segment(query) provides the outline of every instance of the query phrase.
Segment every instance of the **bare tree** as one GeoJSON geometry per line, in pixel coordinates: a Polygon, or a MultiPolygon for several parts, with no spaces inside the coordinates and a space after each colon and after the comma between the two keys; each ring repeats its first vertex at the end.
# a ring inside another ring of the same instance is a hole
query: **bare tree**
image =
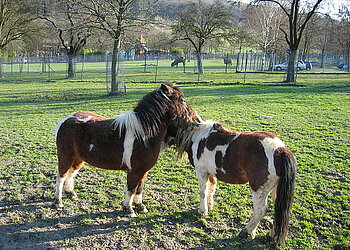
{"type": "MultiPolygon", "coordinates": [[[[0,0],[0,55],[1,55],[5,47],[11,43],[20,40],[36,31],[36,25],[30,25],[36,18],[31,11],[27,10],[30,8],[30,3],[26,1],[12,0],[0,0]]],[[[2,66],[0,62],[0,77],[2,77],[2,66]]]]}
{"type": "Polygon", "coordinates": [[[60,42],[66,53],[68,58],[68,62],[67,75],[68,78],[73,78],[75,74],[74,60],[78,53],[82,50],[86,43],[88,38],[91,34],[90,30],[85,24],[85,20],[86,16],[82,16],[79,7],[80,7],[75,0],[65,0],[61,1],[58,1],[50,4],[50,8],[48,11],[45,7],[45,13],[40,17],[50,23],[55,29],[60,42]]]}
{"type": "Polygon", "coordinates": [[[335,20],[328,15],[323,15],[325,16],[318,16],[317,21],[313,27],[309,27],[309,29],[312,29],[315,34],[314,43],[314,47],[321,50],[321,57],[320,68],[324,68],[324,60],[326,53],[330,51],[331,49],[335,49],[336,48],[335,44],[336,44],[335,25],[336,24],[335,20]]]}
{"type": "Polygon", "coordinates": [[[340,43],[342,49],[345,56],[345,61],[348,66],[348,72],[350,72],[350,1],[347,1],[348,5],[345,4],[345,1],[344,3],[339,10],[339,12],[338,16],[340,17],[340,21],[338,27],[339,27],[338,31],[339,35],[339,45],[340,43]]]}
{"type": "Polygon", "coordinates": [[[117,63],[118,55],[125,30],[129,28],[142,25],[148,20],[146,14],[146,7],[152,6],[153,2],[147,4],[143,1],[137,0],[89,0],[85,1],[81,0],[81,3],[87,12],[92,18],[89,22],[90,27],[103,30],[113,39],[113,48],[111,70],[111,90],[110,95],[118,94],[117,71],[117,63]]]}
{"type": "Polygon", "coordinates": [[[281,26],[280,29],[284,35],[286,41],[289,47],[288,54],[289,54],[287,76],[285,82],[295,82],[296,80],[295,75],[297,58],[298,54],[298,49],[302,36],[307,24],[311,18],[315,13],[323,0],[315,0],[313,4],[310,3],[310,1],[294,0],[289,1],[281,0],[256,0],[257,3],[262,2],[270,2],[274,3],[279,6],[287,18],[288,22],[287,29],[281,26]]]}
{"type": "Polygon", "coordinates": [[[271,3],[266,3],[259,5],[249,5],[245,11],[244,23],[246,23],[245,27],[250,36],[255,43],[257,47],[261,49],[264,52],[270,52],[275,50],[278,37],[280,23],[282,22],[282,17],[280,9],[273,7],[271,3]]]}
{"type": "Polygon", "coordinates": [[[216,1],[211,4],[206,4],[201,0],[197,0],[184,5],[180,12],[178,20],[172,27],[173,33],[177,39],[184,39],[189,41],[195,49],[197,60],[198,73],[203,74],[202,53],[203,48],[207,40],[225,36],[224,30],[230,28],[230,16],[231,14],[228,10],[227,5],[224,5],[221,1],[216,1]]]}

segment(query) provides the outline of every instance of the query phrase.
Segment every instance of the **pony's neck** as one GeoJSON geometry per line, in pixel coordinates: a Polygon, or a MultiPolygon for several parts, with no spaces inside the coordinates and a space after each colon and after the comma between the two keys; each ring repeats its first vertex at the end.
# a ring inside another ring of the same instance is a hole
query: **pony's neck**
{"type": "Polygon", "coordinates": [[[209,121],[203,121],[196,126],[191,127],[186,129],[180,129],[182,128],[177,129],[174,141],[176,146],[176,149],[180,158],[181,158],[184,153],[188,153],[191,151],[191,147],[192,143],[196,141],[200,141],[203,138],[207,138],[209,134],[213,131],[213,127],[215,123],[213,121],[207,120],[209,121]]]}
{"type": "Polygon", "coordinates": [[[161,129],[168,127],[171,121],[170,116],[168,113],[169,108],[168,108],[170,100],[164,98],[162,94],[158,91],[154,91],[145,96],[135,108],[134,112],[137,118],[143,129],[146,139],[151,138],[159,134],[161,129]]]}

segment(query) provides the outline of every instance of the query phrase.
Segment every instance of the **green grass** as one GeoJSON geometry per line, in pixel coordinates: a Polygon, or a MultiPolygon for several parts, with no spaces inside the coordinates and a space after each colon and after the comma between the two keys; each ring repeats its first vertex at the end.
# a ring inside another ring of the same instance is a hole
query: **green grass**
{"type": "MultiPolygon", "coordinates": [[[[135,69],[127,75],[127,96],[107,97],[103,78],[86,81],[26,82],[0,82],[0,231],[0,241],[5,248],[45,248],[49,247],[94,248],[108,247],[125,249],[140,248],[182,249],[191,248],[202,249],[225,248],[259,249],[274,248],[266,239],[268,228],[265,222],[259,227],[257,239],[253,241],[240,239],[237,235],[246,224],[252,215],[250,192],[248,185],[229,185],[220,182],[215,198],[216,204],[209,217],[204,219],[197,217],[196,212],[199,205],[198,186],[194,171],[187,161],[182,163],[175,161],[173,149],[168,149],[162,153],[156,166],[152,169],[146,182],[144,197],[149,213],[132,220],[128,219],[121,210],[120,202],[123,198],[126,179],[122,171],[106,171],[87,166],[80,171],[75,184],[79,199],[74,201],[64,197],[65,209],[59,212],[52,206],[57,165],[54,132],[57,122],[76,111],[87,110],[110,117],[132,109],[143,95],[157,87],[160,83],[152,83],[153,72],[147,73],[135,69]]],[[[181,68],[164,71],[159,80],[178,80],[187,97],[187,101],[196,109],[203,118],[215,120],[240,131],[267,130],[279,135],[297,156],[299,164],[289,238],[285,248],[292,249],[332,248],[339,249],[349,248],[350,230],[349,178],[350,154],[350,86],[349,75],[305,75],[299,77],[298,85],[278,86],[279,75],[248,74],[246,84],[242,84],[243,74],[208,72],[201,83],[197,83],[197,75],[180,73],[181,68]],[[271,115],[273,119],[256,119],[257,115],[271,115]]],[[[268,214],[272,215],[271,205],[268,214]]]]}

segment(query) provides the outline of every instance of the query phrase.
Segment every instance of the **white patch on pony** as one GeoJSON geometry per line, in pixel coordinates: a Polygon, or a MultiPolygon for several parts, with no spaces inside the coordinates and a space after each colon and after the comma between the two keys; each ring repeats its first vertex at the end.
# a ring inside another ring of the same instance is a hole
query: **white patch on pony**
{"type": "Polygon", "coordinates": [[[124,129],[131,132],[135,138],[145,141],[147,139],[143,128],[142,125],[137,117],[135,112],[133,111],[129,111],[125,113],[117,116],[114,120],[112,124],[112,125],[115,131],[118,127],[119,133],[120,135],[124,129]]]}
{"type": "MultiPolygon", "coordinates": [[[[194,132],[192,138],[193,142],[192,146],[193,160],[194,164],[201,172],[205,172],[214,176],[216,176],[217,172],[217,167],[215,161],[215,156],[218,151],[222,152],[222,157],[224,157],[226,153],[228,147],[230,143],[223,145],[218,145],[211,151],[205,147],[204,150],[199,159],[198,158],[197,153],[200,141],[203,139],[207,139],[211,133],[218,131],[212,128],[215,122],[208,120],[198,125],[198,127],[194,129],[194,132]]],[[[222,168],[219,170],[225,173],[225,170],[222,168]]],[[[240,135],[238,135],[232,140],[234,140],[240,135]]]]}
{"type": "Polygon", "coordinates": [[[75,116],[71,115],[62,120],[58,122],[57,126],[56,124],[55,135],[55,141],[57,141],[57,135],[60,128],[63,123],[67,120],[74,117],[75,116]]]}
{"type": "Polygon", "coordinates": [[[88,116],[84,118],[80,118],[73,115],[71,115],[67,117],[59,122],[58,123],[55,130],[55,141],[57,141],[57,135],[60,128],[62,124],[66,121],[71,118],[75,118],[77,120],[81,122],[86,123],[91,120],[91,118],[94,116],[88,116]]]}
{"type": "Polygon", "coordinates": [[[213,125],[216,123],[210,120],[206,120],[208,121],[203,121],[202,123],[198,124],[198,126],[193,128],[193,132],[191,138],[192,141],[196,143],[197,142],[198,144],[200,140],[205,139],[209,136],[211,132],[216,132],[215,131],[215,130],[213,131],[213,125]]]}
{"type": "MultiPolygon", "coordinates": [[[[133,192],[126,191],[125,193],[125,197],[122,203],[123,207],[128,209],[132,207],[132,205],[134,198],[135,194],[131,193],[133,192]]],[[[136,216],[133,212],[132,217],[136,217],[136,216]]]]}
{"type": "Polygon", "coordinates": [[[224,173],[222,174],[226,174],[226,172],[223,167],[218,170],[224,173]]]}
{"type": "MultiPolygon", "coordinates": [[[[265,154],[268,160],[268,170],[269,174],[268,174],[266,183],[258,189],[257,193],[259,193],[264,197],[271,193],[272,189],[277,185],[279,177],[277,176],[275,167],[274,162],[274,154],[277,148],[281,147],[285,147],[285,144],[277,137],[271,138],[269,137],[262,140],[261,141],[263,147],[265,152],[265,154]]],[[[259,200],[261,201],[256,201],[262,203],[265,205],[266,200],[259,200]]],[[[254,195],[253,197],[253,203],[254,201],[254,195]]],[[[263,198],[266,199],[268,198],[263,198]]]]}
{"type": "Polygon", "coordinates": [[[91,120],[91,118],[94,116],[88,116],[84,118],[80,118],[80,117],[73,116],[75,119],[81,122],[86,123],[91,120]]]}
{"type": "Polygon", "coordinates": [[[94,147],[93,143],[92,145],[91,143],[89,146],[89,152],[91,152],[94,147]]]}
{"type": "Polygon", "coordinates": [[[131,159],[133,150],[133,146],[135,139],[135,138],[134,134],[132,130],[127,129],[126,131],[123,145],[124,149],[123,154],[122,161],[128,168],[130,172],[131,170],[131,159]]]}
{"type": "Polygon", "coordinates": [[[67,178],[65,182],[64,187],[67,192],[72,192],[74,189],[74,178],[77,174],[79,171],[79,169],[75,170],[72,168],[71,167],[67,173],[67,178]]]}
{"type": "Polygon", "coordinates": [[[271,138],[269,137],[262,140],[261,141],[263,147],[265,152],[265,154],[268,160],[268,166],[269,176],[268,178],[272,177],[272,176],[276,178],[276,172],[274,164],[274,154],[276,149],[280,147],[285,147],[285,144],[277,137],[271,138]]]}
{"type": "Polygon", "coordinates": [[[56,187],[55,198],[61,201],[62,199],[62,193],[64,184],[67,178],[68,177],[60,177],[58,173],[56,183],[56,187]]]}

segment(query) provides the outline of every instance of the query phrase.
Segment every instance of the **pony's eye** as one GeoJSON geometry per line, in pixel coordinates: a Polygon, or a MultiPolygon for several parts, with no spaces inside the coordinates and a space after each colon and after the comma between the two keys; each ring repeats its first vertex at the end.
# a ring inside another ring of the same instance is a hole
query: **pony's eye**
{"type": "Polygon", "coordinates": [[[185,103],[186,102],[185,99],[181,98],[180,97],[180,102],[185,103]]]}

